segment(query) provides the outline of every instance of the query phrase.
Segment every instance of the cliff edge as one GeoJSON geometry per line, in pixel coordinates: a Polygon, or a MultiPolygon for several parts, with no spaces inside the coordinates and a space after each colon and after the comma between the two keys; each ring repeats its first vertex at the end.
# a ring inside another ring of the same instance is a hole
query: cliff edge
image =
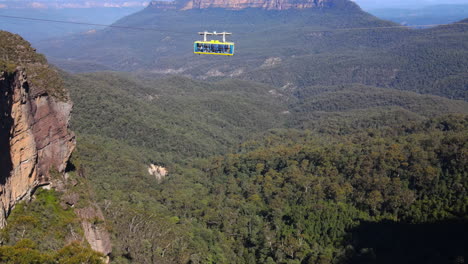
{"type": "Polygon", "coordinates": [[[149,8],[166,9],[188,10],[195,9],[220,8],[232,10],[240,10],[248,8],[258,8],[266,10],[280,10],[297,9],[320,8],[330,8],[334,7],[353,8],[359,7],[354,2],[347,0],[176,0],[174,1],[153,1],[149,4],[149,8]]]}
{"type": "Polygon", "coordinates": [[[74,133],[69,130],[69,123],[72,104],[57,72],[48,65],[46,59],[41,55],[36,53],[30,44],[17,35],[6,32],[0,30],[0,229],[6,225],[6,219],[14,205],[21,200],[29,198],[37,187],[50,184],[54,175],[64,173],[70,156],[76,145],[74,133]]]}

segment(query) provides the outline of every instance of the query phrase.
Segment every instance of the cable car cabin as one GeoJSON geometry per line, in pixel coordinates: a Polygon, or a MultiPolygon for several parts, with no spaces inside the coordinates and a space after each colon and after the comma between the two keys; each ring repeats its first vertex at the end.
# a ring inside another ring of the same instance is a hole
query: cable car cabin
{"type": "Polygon", "coordinates": [[[221,42],[217,40],[212,40],[210,41],[196,41],[194,44],[194,53],[197,54],[203,54],[222,55],[233,56],[234,54],[234,43],[230,42],[221,42]]]}

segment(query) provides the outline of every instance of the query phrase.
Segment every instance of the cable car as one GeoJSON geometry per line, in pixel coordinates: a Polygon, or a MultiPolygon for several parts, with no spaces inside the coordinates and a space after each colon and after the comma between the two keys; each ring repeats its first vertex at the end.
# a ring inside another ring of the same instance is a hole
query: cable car
{"type": "Polygon", "coordinates": [[[232,33],[222,32],[223,33],[212,32],[203,32],[199,32],[199,34],[204,36],[204,41],[194,41],[194,53],[197,54],[223,55],[230,56],[234,56],[234,50],[235,44],[232,42],[226,42],[226,35],[232,35],[232,33]],[[210,35],[223,35],[223,41],[216,40],[212,40],[208,41],[207,36],[210,35]]]}

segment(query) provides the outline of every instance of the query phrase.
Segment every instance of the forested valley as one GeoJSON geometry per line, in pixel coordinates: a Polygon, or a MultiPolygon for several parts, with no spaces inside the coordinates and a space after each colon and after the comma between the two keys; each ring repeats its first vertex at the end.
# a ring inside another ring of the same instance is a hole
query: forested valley
{"type": "MultiPolygon", "coordinates": [[[[42,185],[31,191],[31,197],[20,202],[8,213],[7,225],[0,232],[0,263],[37,263],[98,264],[107,262],[119,264],[185,263],[196,264],[244,263],[319,264],[392,264],[396,263],[459,264],[468,261],[468,48],[466,19],[458,23],[421,30],[403,28],[365,13],[355,3],[345,0],[328,0],[330,7],[306,10],[221,9],[189,10],[158,9],[156,1],[142,11],[117,21],[115,27],[43,42],[39,48],[55,66],[49,68],[55,75],[33,74],[54,85],[44,92],[61,100],[69,96],[73,104],[69,126],[76,136],[76,146],[62,174],[50,169],[50,181],[60,183],[50,189],[42,185]],[[238,54],[229,59],[197,56],[182,47],[193,40],[187,34],[168,36],[168,31],[193,30],[215,23],[230,30],[245,33],[238,43],[238,54]],[[108,234],[109,250],[104,254],[96,252],[86,238],[91,229],[99,244],[104,240],[95,234],[108,234]],[[161,31],[133,31],[128,28],[147,26],[167,28],[161,31]]],[[[0,39],[0,51],[7,53],[23,52],[22,57],[0,56],[0,73],[8,77],[20,69],[47,63],[45,57],[23,42],[11,44],[0,39]]]]}

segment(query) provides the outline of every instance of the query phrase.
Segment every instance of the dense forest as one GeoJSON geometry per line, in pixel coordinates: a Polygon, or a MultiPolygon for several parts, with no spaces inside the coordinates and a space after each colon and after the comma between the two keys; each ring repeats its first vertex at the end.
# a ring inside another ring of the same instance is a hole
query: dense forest
{"type": "MultiPolygon", "coordinates": [[[[468,158],[466,102],[407,92],[359,85],[337,86],[316,86],[289,92],[268,85],[238,80],[203,82],[181,77],[154,79],[123,73],[100,73],[73,75],[62,73],[65,85],[70,90],[75,106],[72,128],[77,134],[79,143],[71,161],[69,175],[76,183],[70,188],[85,198],[74,207],[81,208],[91,201],[97,201],[107,220],[100,224],[112,234],[113,250],[110,257],[113,263],[421,263],[459,263],[466,255],[467,175],[468,158]],[[169,175],[161,180],[148,173],[150,163],[168,168],[169,175]]],[[[16,207],[2,236],[5,251],[22,250],[43,256],[44,262],[56,259],[67,247],[70,238],[83,236],[73,211],[59,205],[67,194],[41,190],[33,201],[16,207]]],[[[2,253],[4,259],[16,263],[13,255],[2,253]]],[[[82,248],[84,257],[92,253],[82,248]]]]}
{"type": "MultiPolygon", "coordinates": [[[[102,264],[106,258],[117,264],[183,263],[192,264],[248,263],[315,264],[391,264],[395,263],[460,264],[468,261],[468,151],[467,26],[456,24],[421,30],[394,28],[385,31],[377,29],[347,31],[338,29],[395,26],[393,22],[383,21],[364,12],[348,0],[340,0],[336,9],[270,11],[248,9],[237,11],[217,9],[179,11],[147,9],[118,21],[115,26],[150,27],[195,31],[212,23],[246,34],[234,39],[244,51],[231,58],[193,57],[190,51],[178,53],[184,43],[192,43],[192,36],[169,37],[165,31],[143,32],[109,28],[90,34],[82,34],[38,45],[58,65],[79,73],[72,73],[49,67],[60,74],[61,80],[44,77],[54,84],[47,92],[59,98],[70,96],[74,104],[70,128],[76,135],[77,145],[64,175],[51,174],[63,183],[57,190],[38,188],[30,200],[21,202],[11,211],[6,228],[0,230],[0,263],[25,263],[102,264]],[[91,250],[79,214],[85,208],[99,208],[104,216],[86,219],[93,228],[105,230],[111,235],[112,251],[107,257],[91,250]],[[151,169],[159,165],[167,174],[157,174],[151,169]],[[94,71],[121,70],[134,72],[94,71]]],[[[8,57],[0,57],[0,71],[15,71],[8,57]]],[[[33,59],[45,61],[45,56],[35,54],[33,59]]]]}
{"type": "Polygon", "coordinates": [[[311,87],[290,94],[270,86],[235,80],[203,82],[177,77],[154,80],[127,74],[101,73],[63,76],[76,100],[74,126],[80,143],[73,159],[76,168],[84,172],[95,187],[97,199],[103,208],[114,236],[113,260],[117,263],[342,263],[414,263],[414,259],[429,259],[435,263],[454,263],[464,256],[466,240],[467,180],[467,108],[465,102],[395,90],[360,86],[311,87]],[[421,247],[412,245],[409,253],[393,245],[392,234],[399,234],[403,243],[413,231],[421,247]],[[147,166],[152,163],[167,167],[170,173],[162,182],[147,173],[147,166]],[[434,225],[434,239],[425,239],[419,233],[427,225],[434,225]],[[372,236],[372,232],[378,232],[387,245],[372,236]]]}
{"type": "Polygon", "coordinates": [[[273,130],[261,141],[249,141],[241,145],[235,153],[194,162],[188,166],[170,165],[171,175],[162,183],[141,171],[132,170],[135,166],[133,159],[140,154],[111,141],[98,147],[82,146],[77,154],[93,176],[93,180],[100,190],[98,196],[107,207],[106,213],[116,231],[115,260],[119,263],[125,263],[129,260],[139,263],[186,263],[413,263],[418,258],[431,259],[425,263],[455,263],[466,254],[467,168],[468,164],[466,131],[468,122],[467,116],[447,116],[441,118],[405,124],[396,129],[370,129],[344,136],[329,136],[294,130],[273,130]],[[423,241],[402,252],[389,233],[398,232],[404,242],[413,231],[418,234],[418,225],[432,225],[435,238],[424,242],[424,236],[410,238],[423,241]],[[388,245],[374,237],[371,232],[387,235],[388,245]],[[103,164],[92,160],[106,160],[103,164]]]}

